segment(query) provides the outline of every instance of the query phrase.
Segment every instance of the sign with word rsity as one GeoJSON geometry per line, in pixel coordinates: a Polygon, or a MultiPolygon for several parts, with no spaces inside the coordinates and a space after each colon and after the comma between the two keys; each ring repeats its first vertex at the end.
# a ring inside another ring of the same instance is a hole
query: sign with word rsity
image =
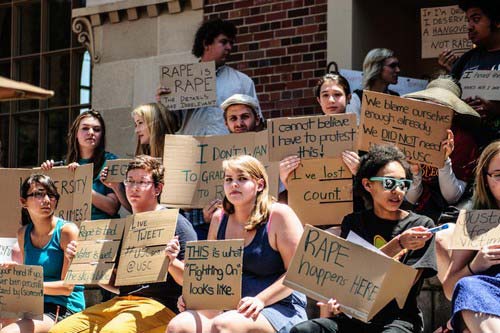
{"type": "Polygon", "coordinates": [[[2,211],[2,216],[0,219],[0,237],[16,237],[17,230],[20,226],[21,216],[21,205],[19,201],[20,193],[20,188],[24,180],[33,174],[44,174],[49,176],[54,182],[60,196],[59,202],[54,215],[65,220],[79,223],[84,220],[90,220],[91,216],[91,204],[93,173],[93,164],[86,165],[78,166],[75,171],[70,171],[67,166],[57,167],[47,171],[43,171],[40,169],[30,169],[0,168],[0,184],[2,184],[3,189],[0,200],[0,211],[2,211]]]}
{"type": "Polygon", "coordinates": [[[421,20],[422,58],[437,58],[441,52],[446,49],[455,51],[457,55],[461,54],[472,48],[473,44],[468,37],[468,33],[466,17],[465,13],[457,6],[445,6],[443,7],[421,8],[421,20]]]}

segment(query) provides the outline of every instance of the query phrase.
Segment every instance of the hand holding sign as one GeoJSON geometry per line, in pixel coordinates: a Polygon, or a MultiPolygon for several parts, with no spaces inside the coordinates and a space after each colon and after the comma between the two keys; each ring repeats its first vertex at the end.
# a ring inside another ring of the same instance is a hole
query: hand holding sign
{"type": "Polygon", "coordinates": [[[250,318],[255,320],[258,316],[259,314],[265,306],[264,302],[257,297],[253,297],[245,297],[241,299],[238,305],[237,312],[242,313],[245,317],[250,318]]]}
{"type": "Polygon", "coordinates": [[[65,256],[70,260],[72,260],[75,256],[77,252],[78,243],[76,240],[72,240],[67,246],[64,252],[65,256]]]}
{"type": "Polygon", "coordinates": [[[280,180],[287,190],[288,189],[288,185],[287,187],[289,177],[292,172],[300,165],[300,159],[297,155],[293,155],[287,157],[280,161],[279,171],[280,173],[280,180]]]}
{"type": "Polygon", "coordinates": [[[341,313],[341,306],[336,299],[331,298],[325,305],[325,303],[320,301],[315,304],[320,307],[320,313],[322,316],[324,311],[328,313],[327,316],[329,317],[332,315],[337,315],[341,313]]]}
{"type": "Polygon", "coordinates": [[[482,247],[477,253],[473,260],[470,262],[469,267],[472,274],[478,274],[489,269],[491,267],[498,264],[500,259],[500,243],[495,245],[491,245],[482,247]]]}
{"type": "Polygon", "coordinates": [[[169,265],[173,264],[172,263],[177,257],[180,251],[180,244],[178,238],[178,236],[174,236],[167,244],[165,251],[166,256],[169,258],[169,265]]]}

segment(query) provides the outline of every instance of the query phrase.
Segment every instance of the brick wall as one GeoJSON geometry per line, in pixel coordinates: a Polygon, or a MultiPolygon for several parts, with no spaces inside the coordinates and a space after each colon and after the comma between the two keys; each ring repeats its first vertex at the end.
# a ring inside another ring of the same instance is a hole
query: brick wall
{"type": "Polygon", "coordinates": [[[269,0],[205,0],[204,10],[205,20],[218,17],[232,21],[238,28],[237,40],[229,64],[248,75],[254,80],[259,100],[265,117],[296,116],[321,112],[312,90],[318,79],[325,73],[326,65],[327,15],[327,0],[287,0],[283,1],[269,0]]]}

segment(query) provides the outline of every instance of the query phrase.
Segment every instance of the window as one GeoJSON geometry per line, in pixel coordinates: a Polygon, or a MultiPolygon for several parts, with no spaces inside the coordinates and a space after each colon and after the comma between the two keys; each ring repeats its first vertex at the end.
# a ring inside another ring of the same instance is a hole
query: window
{"type": "Polygon", "coordinates": [[[83,46],[77,41],[72,31],[71,9],[85,7],[85,0],[0,0],[0,75],[6,77],[25,82],[55,91],[54,97],[46,100],[33,100],[0,102],[0,167],[29,167],[38,166],[43,160],[50,159],[59,160],[64,159],[66,152],[66,137],[71,123],[80,112],[90,108],[91,74],[90,57],[83,46]]]}

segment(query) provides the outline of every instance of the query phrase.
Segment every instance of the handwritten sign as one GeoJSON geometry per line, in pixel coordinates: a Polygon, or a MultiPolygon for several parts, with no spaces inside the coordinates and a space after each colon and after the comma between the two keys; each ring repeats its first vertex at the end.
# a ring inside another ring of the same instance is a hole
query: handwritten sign
{"type": "Polygon", "coordinates": [[[0,168],[0,183],[3,189],[0,199],[0,211],[2,211],[0,237],[15,237],[21,221],[21,205],[19,201],[20,188],[24,180],[34,173],[41,173],[50,176],[54,182],[60,195],[59,203],[55,211],[56,216],[72,222],[80,222],[84,220],[89,220],[91,216],[91,199],[92,195],[93,167],[92,163],[87,165],[79,166],[74,172],[69,170],[66,166],[53,168],[52,170],[46,171],[39,169],[0,168]]]}
{"type": "Polygon", "coordinates": [[[341,158],[330,158],[326,159],[317,159],[301,160],[301,164],[297,169],[293,171],[288,180],[288,204],[296,213],[300,220],[303,224],[320,225],[325,225],[340,224],[345,216],[353,211],[352,194],[353,183],[352,182],[352,174],[343,162],[341,158]]]}
{"type": "Polygon", "coordinates": [[[341,305],[341,310],[345,313],[367,322],[387,304],[395,298],[400,308],[404,306],[409,291],[417,274],[416,270],[399,262],[333,235],[325,231],[307,225],[289,268],[283,284],[289,287],[304,293],[315,300],[326,302],[331,298],[336,298],[341,305]]]}
{"type": "Polygon", "coordinates": [[[115,285],[119,286],[159,282],[165,281],[168,271],[168,258],[165,254],[165,249],[166,245],[174,236],[179,211],[172,209],[163,210],[134,214],[128,220],[125,229],[115,285]]]}
{"type": "Polygon", "coordinates": [[[243,251],[244,243],[242,239],[236,240],[202,241],[189,242],[186,244],[183,295],[187,308],[195,310],[202,309],[227,310],[232,309],[236,309],[241,297],[242,269],[243,251]]]}
{"type": "Polygon", "coordinates": [[[278,118],[268,119],[269,153],[269,161],[279,161],[288,156],[295,155],[305,159],[312,158],[339,157],[344,150],[353,150],[355,140],[356,128],[356,116],[353,114],[341,114],[337,115],[329,115],[313,116],[290,118],[278,118]]]}
{"type": "Polygon", "coordinates": [[[363,96],[361,112],[360,132],[358,144],[358,149],[367,151],[373,144],[393,144],[403,151],[408,159],[412,161],[441,168],[444,164],[445,154],[441,142],[447,138],[446,130],[450,128],[453,116],[453,110],[435,103],[412,100],[399,97],[365,90],[363,96]]]}
{"type": "Polygon", "coordinates": [[[133,159],[116,159],[114,160],[108,160],[106,161],[106,165],[108,168],[108,173],[106,178],[106,182],[119,183],[124,181],[126,176],[126,172],[129,164],[132,160],[133,159]]]}
{"type": "Polygon", "coordinates": [[[477,96],[481,97],[487,100],[500,101],[500,71],[480,70],[469,70],[464,72],[460,80],[460,83],[462,87],[462,99],[477,96]]]}
{"type": "Polygon", "coordinates": [[[490,245],[500,244],[500,210],[473,210],[471,211],[461,210],[455,227],[450,248],[451,249],[480,250],[482,247],[490,245]]]}
{"type": "Polygon", "coordinates": [[[162,86],[170,88],[171,93],[161,97],[161,103],[170,110],[176,110],[212,106],[216,106],[216,87],[215,62],[202,62],[190,64],[180,64],[160,66],[160,81],[162,86]]]}
{"type": "Polygon", "coordinates": [[[17,242],[17,238],[14,238],[0,237],[0,262],[12,261],[12,251],[14,246],[17,242]]]}
{"type": "Polygon", "coordinates": [[[127,218],[123,219],[114,219],[87,221],[81,223],[79,232],[77,252],[71,263],[65,278],[65,283],[85,285],[86,284],[109,283],[115,263],[117,254],[121,241],[127,218]]]}
{"type": "Polygon", "coordinates": [[[216,198],[224,198],[223,186],[224,174],[222,167],[223,160],[239,155],[250,155],[261,161],[264,165],[268,174],[270,194],[277,197],[278,191],[279,167],[278,163],[269,163],[268,158],[267,131],[263,131],[221,136],[208,136],[166,135],[164,154],[165,176],[165,188],[161,196],[161,202],[171,206],[180,207],[202,208],[212,200],[216,198]],[[174,191],[168,189],[176,189],[174,191]]]}
{"type": "Polygon", "coordinates": [[[43,267],[39,266],[17,265],[6,268],[0,268],[0,318],[21,318],[42,320],[44,307],[43,304],[43,267]]]}
{"type": "Polygon", "coordinates": [[[468,37],[468,33],[466,17],[465,13],[457,6],[446,6],[444,7],[421,8],[421,27],[422,49],[422,58],[437,58],[441,52],[446,49],[450,50],[454,50],[457,55],[461,54],[472,48],[472,43],[468,37]]]}

